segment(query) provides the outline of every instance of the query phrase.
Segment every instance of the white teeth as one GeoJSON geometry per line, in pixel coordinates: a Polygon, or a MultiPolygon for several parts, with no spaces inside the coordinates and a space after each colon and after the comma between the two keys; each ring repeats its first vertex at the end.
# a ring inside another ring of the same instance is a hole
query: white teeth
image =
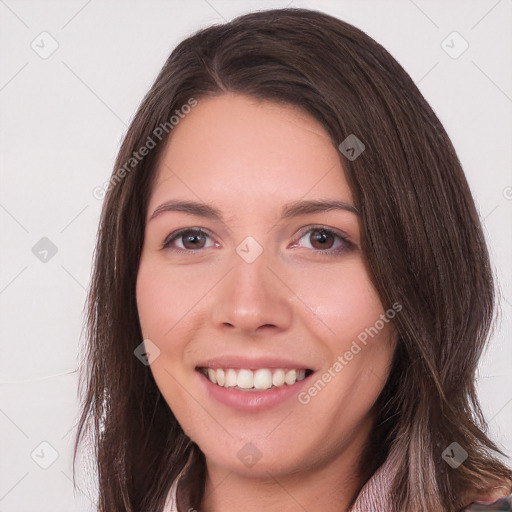
{"type": "Polygon", "coordinates": [[[279,369],[275,371],[273,375],[272,382],[274,386],[282,386],[285,382],[285,374],[284,370],[280,369],[279,369]]]}
{"type": "Polygon", "coordinates": [[[225,374],[225,378],[224,387],[233,387],[237,385],[237,375],[235,370],[233,369],[228,369],[225,374]]]}
{"type": "Polygon", "coordinates": [[[296,378],[297,374],[296,370],[289,370],[285,375],[285,380],[286,384],[290,385],[296,382],[296,378]]]}
{"type": "Polygon", "coordinates": [[[214,369],[210,368],[208,370],[208,376],[211,382],[212,381],[213,383],[217,383],[217,379],[216,376],[217,372],[214,369]]]}
{"type": "Polygon", "coordinates": [[[254,377],[253,372],[249,370],[241,369],[238,374],[237,381],[238,388],[239,387],[245,389],[249,389],[253,387],[254,383],[254,377]]]}
{"type": "Polygon", "coordinates": [[[248,390],[252,391],[259,390],[266,390],[275,387],[281,387],[285,385],[292,385],[304,379],[306,375],[306,369],[289,369],[273,369],[263,368],[256,370],[245,369],[219,368],[217,369],[210,368],[202,370],[211,382],[223,387],[236,387],[241,390],[248,390]]]}
{"type": "Polygon", "coordinates": [[[272,387],[272,372],[268,369],[258,369],[254,374],[254,388],[256,389],[263,390],[268,389],[272,387]]]}

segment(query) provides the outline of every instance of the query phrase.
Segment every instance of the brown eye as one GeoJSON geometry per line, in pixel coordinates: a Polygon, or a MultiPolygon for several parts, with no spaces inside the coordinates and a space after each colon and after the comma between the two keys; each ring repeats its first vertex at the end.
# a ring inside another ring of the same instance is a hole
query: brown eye
{"type": "Polygon", "coordinates": [[[189,249],[196,249],[204,247],[205,238],[203,234],[197,233],[192,233],[194,234],[181,235],[181,238],[184,248],[189,249]]]}
{"type": "Polygon", "coordinates": [[[208,239],[211,237],[202,230],[196,229],[184,229],[171,234],[163,243],[162,248],[164,249],[168,248],[180,252],[190,252],[207,248],[206,244],[208,239]]]}
{"type": "Polygon", "coordinates": [[[335,238],[331,232],[321,229],[315,230],[310,231],[310,241],[312,246],[317,249],[330,249],[333,245],[335,238]]]}
{"type": "Polygon", "coordinates": [[[303,247],[309,248],[321,254],[330,255],[334,255],[346,252],[354,248],[354,245],[343,235],[326,228],[320,227],[311,228],[307,231],[305,231],[299,240],[299,245],[302,240],[303,247]]]}

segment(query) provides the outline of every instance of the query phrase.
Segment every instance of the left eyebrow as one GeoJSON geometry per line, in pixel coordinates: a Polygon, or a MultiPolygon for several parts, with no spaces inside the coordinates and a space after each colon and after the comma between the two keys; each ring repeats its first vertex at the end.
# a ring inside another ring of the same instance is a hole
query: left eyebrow
{"type": "MultiPolygon", "coordinates": [[[[334,210],[344,210],[359,216],[358,210],[353,205],[337,200],[299,200],[284,205],[281,211],[280,219],[289,219],[298,216],[334,210]]],[[[149,219],[148,222],[164,212],[171,211],[183,212],[201,217],[208,218],[222,222],[224,222],[223,216],[220,210],[208,204],[193,201],[171,200],[157,207],[149,219]]]]}
{"type": "Polygon", "coordinates": [[[212,206],[206,204],[193,201],[171,200],[157,207],[149,219],[148,222],[150,221],[162,213],[168,211],[184,212],[189,214],[207,218],[211,218],[218,221],[224,221],[220,210],[212,206]]]}
{"type": "Polygon", "coordinates": [[[344,210],[353,213],[358,216],[359,214],[358,210],[353,205],[337,200],[308,200],[306,201],[297,201],[286,204],[283,208],[281,214],[281,219],[289,219],[300,215],[304,215],[334,210],[344,210]]]}

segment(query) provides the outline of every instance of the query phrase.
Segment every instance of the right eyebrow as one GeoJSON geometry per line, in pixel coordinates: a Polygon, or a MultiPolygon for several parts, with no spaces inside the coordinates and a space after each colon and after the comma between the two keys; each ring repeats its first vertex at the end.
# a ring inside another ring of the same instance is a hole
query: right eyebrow
{"type": "Polygon", "coordinates": [[[206,204],[193,201],[171,200],[157,207],[149,219],[148,222],[162,213],[168,211],[172,211],[183,212],[198,216],[215,219],[213,220],[223,221],[221,212],[216,208],[206,204]]]}

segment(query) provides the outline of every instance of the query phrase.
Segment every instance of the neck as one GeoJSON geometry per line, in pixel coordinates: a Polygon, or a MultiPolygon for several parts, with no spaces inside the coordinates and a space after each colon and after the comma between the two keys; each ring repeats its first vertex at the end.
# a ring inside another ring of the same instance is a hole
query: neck
{"type": "Polygon", "coordinates": [[[210,461],[206,460],[207,472],[205,494],[198,512],[240,512],[259,512],[263,509],[269,512],[294,512],[301,509],[308,510],[321,510],[325,512],[347,512],[361,487],[368,477],[367,470],[360,467],[363,452],[371,431],[372,419],[368,418],[364,425],[360,425],[350,441],[334,455],[328,455],[314,466],[286,474],[273,475],[269,472],[266,478],[250,478],[217,466],[210,461]]]}

